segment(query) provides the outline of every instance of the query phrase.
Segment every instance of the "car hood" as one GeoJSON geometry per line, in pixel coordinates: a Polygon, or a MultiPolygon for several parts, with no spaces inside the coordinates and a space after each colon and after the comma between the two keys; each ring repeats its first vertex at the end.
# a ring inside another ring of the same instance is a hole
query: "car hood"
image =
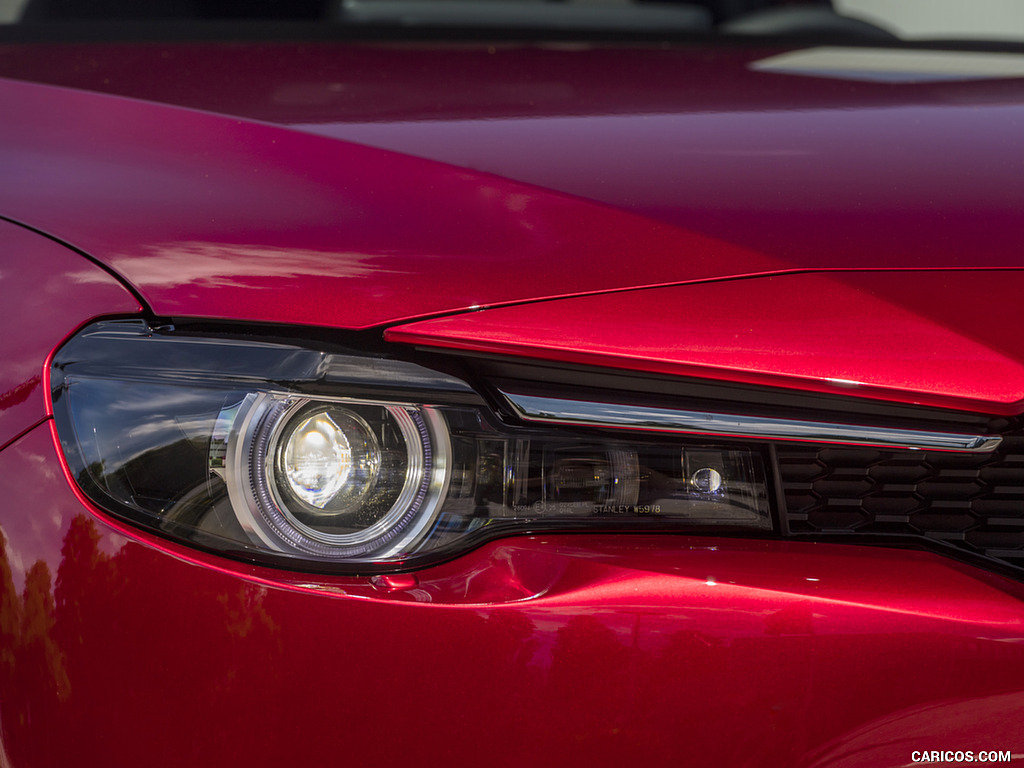
{"type": "Polygon", "coordinates": [[[0,57],[1,99],[11,105],[1,131],[0,213],[56,236],[87,252],[121,275],[158,314],[365,328],[474,308],[627,289],[816,270],[1020,268],[1024,79],[944,75],[868,83],[855,74],[770,66],[782,50],[562,45],[382,44],[86,45],[7,46],[0,57]]]}
{"type": "Polygon", "coordinates": [[[1024,272],[1016,270],[859,271],[794,274],[653,288],[495,308],[394,326],[385,332],[390,341],[492,356],[529,358],[536,365],[581,365],[592,371],[622,369],[637,373],[711,379],[717,382],[773,387],[1014,416],[1024,410],[1024,318],[1016,298],[1024,292],[1024,272]]]}

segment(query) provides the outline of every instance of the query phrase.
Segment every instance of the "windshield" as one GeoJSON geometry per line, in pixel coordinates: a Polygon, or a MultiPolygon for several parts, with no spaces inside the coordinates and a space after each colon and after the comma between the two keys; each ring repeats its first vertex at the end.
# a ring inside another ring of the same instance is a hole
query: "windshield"
{"type": "Polygon", "coordinates": [[[1019,0],[849,0],[533,0],[253,0],[245,3],[227,0],[0,0],[0,23],[10,31],[19,29],[37,34],[48,29],[87,29],[91,39],[106,39],[103,24],[149,25],[150,29],[181,29],[183,25],[216,25],[220,31],[207,32],[204,37],[237,36],[248,25],[277,24],[283,35],[298,25],[325,33],[358,30],[482,31],[492,33],[631,35],[679,38],[718,36],[730,38],[788,38],[871,43],[926,42],[999,44],[1024,42],[1024,3],[1019,0]]]}

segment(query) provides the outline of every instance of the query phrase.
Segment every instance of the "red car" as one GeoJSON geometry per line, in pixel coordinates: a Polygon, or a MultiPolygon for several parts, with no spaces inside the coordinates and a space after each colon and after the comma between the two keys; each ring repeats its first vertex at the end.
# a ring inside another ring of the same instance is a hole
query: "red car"
{"type": "Polygon", "coordinates": [[[0,766],[443,765],[860,767],[1019,761],[1024,750],[1024,263],[1024,51],[1018,43],[903,42],[877,23],[820,6],[714,2],[648,7],[499,4],[351,0],[336,9],[297,3],[289,12],[334,18],[188,21],[175,3],[153,6],[154,19],[72,24],[73,2],[29,2],[22,23],[0,30],[0,535],[0,766]]]}

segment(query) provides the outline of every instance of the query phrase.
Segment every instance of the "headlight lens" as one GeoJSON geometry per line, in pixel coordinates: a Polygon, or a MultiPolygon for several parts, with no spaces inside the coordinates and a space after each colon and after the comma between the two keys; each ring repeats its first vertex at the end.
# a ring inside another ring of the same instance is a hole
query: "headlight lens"
{"type": "Polygon", "coordinates": [[[279,440],[275,450],[277,480],[282,490],[299,506],[313,508],[314,517],[319,513],[351,511],[361,505],[375,484],[381,461],[381,452],[373,433],[364,420],[349,409],[319,407],[290,426],[279,440]]]}
{"type": "Polygon", "coordinates": [[[138,320],[98,323],[75,337],[56,355],[52,377],[55,416],[63,450],[79,487],[101,508],[171,537],[226,554],[297,567],[353,571],[409,565],[425,558],[450,555],[496,535],[542,530],[698,530],[708,526],[771,530],[763,457],[758,447],[663,439],[621,430],[614,434],[549,427],[527,429],[502,422],[477,393],[457,379],[405,362],[328,353],[298,346],[154,333],[138,320]]]}
{"type": "Polygon", "coordinates": [[[278,552],[344,560],[374,553],[375,559],[399,555],[433,518],[436,513],[449,453],[442,421],[427,408],[363,403],[357,401],[331,402],[276,393],[246,394],[240,406],[228,406],[217,419],[232,424],[214,450],[225,455],[222,473],[234,514],[251,538],[278,552]]]}

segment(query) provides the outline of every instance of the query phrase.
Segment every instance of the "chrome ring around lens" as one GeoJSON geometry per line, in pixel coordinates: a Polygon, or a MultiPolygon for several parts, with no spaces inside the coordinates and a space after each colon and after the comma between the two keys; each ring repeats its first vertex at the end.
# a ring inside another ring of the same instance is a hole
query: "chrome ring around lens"
{"type": "Polygon", "coordinates": [[[240,411],[229,445],[227,460],[229,495],[239,521],[250,536],[261,543],[279,551],[337,560],[377,553],[379,558],[396,555],[416,541],[436,514],[447,485],[449,442],[443,416],[429,408],[333,398],[295,398],[280,394],[262,393],[248,396],[240,411]],[[397,427],[406,445],[407,465],[402,490],[389,510],[372,525],[355,533],[331,534],[309,526],[297,518],[279,492],[274,475],[274,459],[279,443],[293,419],[311,404],[330,406],[375,406],[384,409],[397,427]]]}
{"type": "Polygon", "coordinates": [[[452,449],[446,421],[439,410],[422,405],[418,410],[421,420],[418,427],[425,435],[423,445],[428,453],[431,470],[425,476],[424,495],[417,501],[418,515],[407,524],[380,554],[381,557],[394,557],[411,551],[421,538],[426,535],[440,510],[448,490],[452,449]]]}

